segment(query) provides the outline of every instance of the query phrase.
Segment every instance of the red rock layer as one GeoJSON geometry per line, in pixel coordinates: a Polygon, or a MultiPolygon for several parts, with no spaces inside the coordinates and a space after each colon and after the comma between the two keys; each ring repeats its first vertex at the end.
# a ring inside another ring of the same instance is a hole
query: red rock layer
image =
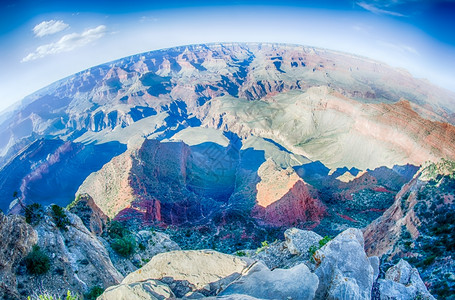
{"type": "Polygon", "coordinates": [[[302,180],[298,180],[290,190],[282,197],[264,208],[257,204],[253,210],[253,215],[257,218],[270,225],[279,226],[293,226],[304,223],[310,228],[317,226],[325,214],[325,207],[319,200],[312,197],[306,184],[302,180]]]}

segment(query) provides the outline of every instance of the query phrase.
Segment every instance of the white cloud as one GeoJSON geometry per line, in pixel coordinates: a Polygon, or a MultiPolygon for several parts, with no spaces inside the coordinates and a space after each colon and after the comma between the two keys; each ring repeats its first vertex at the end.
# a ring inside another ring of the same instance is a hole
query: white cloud
{"type": "Polygon", "coordinates": [[[62,37],[59,41],[52,43],[39,46],[35,51],[29,54],[23,58],[21,62],[26,62],[34,60],[48,56],[54,54],[71,51],[77,48],[82,47],[94,41],[99,39],[105,35],[106,31],[106,26],[101,25],[97,27],[89,29],[81,33],[74,33],[68,34],[62,37]]]}
{"type": "Polygon", "coordinates": [[[375,14],[380,15],[387,15],[399,17],[404,17],[406,16],[400,13],[388,10],[383,9],[373,4],[369,4],[365,2],[357,2],[356,4],[361,7],[375,14]]]}
{"type": "Polygon", "coordinates": [[[50,20],[48,21],[44,21],[34,27],[33,30],[34,34],[38,37],[42,37],[47,35],[51,35],[59,32],[69,27],[69,25],[60,20],[50,20]]]}

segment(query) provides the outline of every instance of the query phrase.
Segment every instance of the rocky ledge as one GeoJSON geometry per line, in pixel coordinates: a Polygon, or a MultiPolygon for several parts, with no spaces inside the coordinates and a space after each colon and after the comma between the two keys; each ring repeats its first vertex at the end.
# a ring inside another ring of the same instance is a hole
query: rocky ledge
{"type": "Polygon", "coordinates": [[[299,299],[435,299],[428,291],[417,270],[404,260],[389,268],[384,274],[380,274],[380,259],[375,256],[367,257],[362,230],[350,228],[340,233],[334,238],[322,237],[314,232],[291,228],[284,232],[285,241],[263,242],[260,248],[253,250],[242,250],[230,255],[212,250],[183,250],[164,233],[142,229],[134,233],[117,222],[112,222],[101,214],[89,196],[83,195],[70,210],[78,212],[79,216],[55,205],[47,207],[35,207],[33,213],[26,213],[26,217],[0,215],[0,299],[23,299],[29,295],[33,299],[40,299],[40,295],[62,295],[69,291],[73,294],[84,295],[84,299],[96,299],[88,296],[92,290],[104,291],[97,300],[138,299],[299,299]],[[127,247],[130,242],[135,246],[127,247]],[[35,260],[31,267],[30,260],[35,260]]]}
{"type": "Polygon", "coordinates": [[[383,278],[379,279],[379,259],[375,257],[367,257],[364,248],[363,234],[360,230],[351,228],[344,231],[330,241],[312,232],[291,228],[286,233],[286,241],[263,246],[255,251],[238,251],[234,256],[211,250],[199,250],[173,251],[156,255],[146,265],[125,277],[119,285],[110,286],[97,300],[145,299],[300,299],[435,299],[428,291],[419,276],[418,271],[403,260],[388,270],[383,278]],[[279,267],[269,267],[274,264],[279,267]]]}

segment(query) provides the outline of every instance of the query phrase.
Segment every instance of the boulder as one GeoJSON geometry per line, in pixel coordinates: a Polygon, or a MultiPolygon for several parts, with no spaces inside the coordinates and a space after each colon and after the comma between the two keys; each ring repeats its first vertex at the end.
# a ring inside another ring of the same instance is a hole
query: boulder
{"type": "Polygon", "coordinates": [[[168,284],[175,293],[177,297],[182,297],[188,293],[197,291],[207,296],[212,295],[239,277],[247,267],[251,264],[248,260],[231,255],[225,254],[210,250],[189,250],[187,251],[173,251],[159,254],[155,256],[143,267],[125,277],[121,284],[127,284],[150,279],[160,280],[168,284]]]}
{"type": "Polygon", "coordinates": [[[225,290],[220,293],[220,296],[242,294],[261,299],[313,299],[319,282],[318,277],[310,272],[309,268],[303,263],[296,266],[290,269],[276,269],[272,271],[268,269],[266,265],[261,262],[257,262],[250,268],[246,274],[228,286],[225,290]]]}
{"type": "Polygon", "coordinates": [[[98,300],[162,300],[171,298],[175,297],[171,289],[165,284],[159,281],[149,279],[149,280],[127,284],[123,284],[112,286],[105,290],[103,294],[96,299],[98,300]]]}
{"type": "Polygon", "coordinates": [[[435,299],[428,291],[419,274],[417,269],[412,267],[407,261],[401,259],[398,264],[388,269],[385,275],[385,279],[378,280],[380,294],[380,298],[385,300],[394,299],[400,300],[401,299],[435,299]]]}
{"type": "Polygon", "coordinates": [[[319,279],[319,285],[316,292],[316,299],[371,299],[371,293],[374,276],[374,271],[364,251],[364,242],[362,233],[359,229],[349,228],[337,236],[316,252],[314,256],[317,264],[315,272],[319,279]]]}
{"type": "Polygon", "coordinates": [[[318,246],[318,242],[323,238],[316,233],[312,231],[301,230],[296,228],[291,228],[284,231],[285,240],[285,244],[292,255],[303,255],[308,254],[308,251],[311,246],[318,246]]]}

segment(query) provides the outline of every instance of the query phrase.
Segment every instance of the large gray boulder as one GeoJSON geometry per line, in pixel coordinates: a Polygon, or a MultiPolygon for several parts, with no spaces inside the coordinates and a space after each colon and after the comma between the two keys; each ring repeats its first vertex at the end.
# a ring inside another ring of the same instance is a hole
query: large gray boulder
{"type": "Polygon", "coordinates": [[[155,280],[145,280],[147,281],[138,282],[127,284],[122,284],[110,287],[104,291],[102,295],[97,298],[97,300],[163,300],[176,297],[175,296],[170,288],[170,287],[163,283],[155,280]]]}
{"type": "Polygon", "coordinates": [[[316,294],[316,299],[348,299],[352,300],[359,299],[371,299],[371,293],[374,276],[374,271],[364,251],[364,242],[362,232],[358,229],[350,228],[341,233],[316,252],[314,256],[317,265],[315,272],[319,279],[319,285],[316,294]]]}
{"type": "Polygon", "coordinates": [[[316,233],[312,231],[301,230],[296,228],[291,228],[284,231],[285,240],[285,244],[291,254],[296,255],[304,255],[308,254],[308,251],[311,246],[319,246],[319,241],[323,238],[316,233]]]}
{"type": "Polygon", "coordinates": [[[221,253],[211,250],[189,250],[187,251],[173,251],[159,254],[155,256],[143,267],[125,277],[121,284],[128,284],[145,280],[152,279],[160,280],[169,285],[178,298],[196,291],[206,296],[213,295],[220,290],[239,277],[251,263],[246,260],[236,256],[221,253]]]}
{"type": "Polygon", "coordinates": [[[385,279],[378,280],[380,293],[380,299],[389,300],[394,299],[398,300],[413,299],[419,298],[420,299],[435,299],[428,291],[419,274],[417,269],[412,267],[407,261],[401,259],[398,264],[388,269],[385,275],[385,279]]]}
{"type": "Polygon", "coordinates": [[[319,281],[317,276],[310,272],[309,268],[303,263],[296,266],[290,269],[276,269],[272,271],[268,269],[266,265],[261,262],[258,262],[250,268],[246,274],[234,282],[221,292],[220,296],[243,294],[262,299],[297,299],[302,300],[314,298],[317,286],[319,281]]]}

